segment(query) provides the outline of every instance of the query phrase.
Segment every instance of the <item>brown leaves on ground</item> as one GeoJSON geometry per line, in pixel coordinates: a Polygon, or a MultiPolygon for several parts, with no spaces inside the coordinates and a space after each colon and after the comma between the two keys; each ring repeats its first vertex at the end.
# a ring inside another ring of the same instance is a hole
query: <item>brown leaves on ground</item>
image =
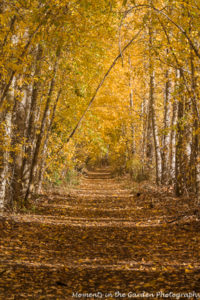
{"type": "MultiPolygon", "coordinates": [[[[0,223],[1,228],[0,299],[73,299],[73,293],[94,293],[101,292],[105,300],[115,298],[115,292],[119,291],[128,297],[128,292],[148,292],[155,293],[161,291],[178,293],[195,291],[200,293],[200,239],[198,214],[192,199],[176,198],[168,192],[156,188],[148,183],[137,185],[130,189],[126,182],[117,180],[111,177],[108,170],[97,170],[97,172],[90,172],[87,177],[83,178],[81,184],[78,188],[70,191],[70,195],[57,192],[43,195],[33,210],[23,214],[1,214],[0,223]],[[108,297],[105,293],[110,293],[113,297],[108,297]]],[[[96,299],[94,295],[89,299],[96,299]]]]}

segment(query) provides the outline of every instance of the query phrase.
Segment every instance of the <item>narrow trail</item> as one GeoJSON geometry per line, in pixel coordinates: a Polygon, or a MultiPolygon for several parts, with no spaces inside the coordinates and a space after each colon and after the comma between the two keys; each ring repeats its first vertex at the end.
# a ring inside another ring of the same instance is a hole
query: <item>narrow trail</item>
{"type": "MultiPolygon", "coordinates": [[[[112,177],[108,169],[97,169],[96,171],[88,172],[82,180],[80,185],[68,194],[57,193],[45,195],[37,204],[33,212],[24,214],[2,214],[0,218],[0,235],[1,239],[0,262],[0,299],[78,299],[87,297],[75,293],[100,293],[95,295],[89,295],[88,299],[111,299],[118,298],[128,299],[133,298],[133,293],[155,293],[150,299],[156,299],[156,293],[162,292],[186,293],[195,291],[200,293],[200,245],[199,222],[194,216],[189,217],[180,222],[166,222],[176,217],[179,206],[170,206],[171,198],[162,203],[160,196],[150,192],[145,195],[132,194],[129,189],[125,188],[123,183],[112,177]]],[[[199,299],[194,297],[189,299],[199,299]]]]}

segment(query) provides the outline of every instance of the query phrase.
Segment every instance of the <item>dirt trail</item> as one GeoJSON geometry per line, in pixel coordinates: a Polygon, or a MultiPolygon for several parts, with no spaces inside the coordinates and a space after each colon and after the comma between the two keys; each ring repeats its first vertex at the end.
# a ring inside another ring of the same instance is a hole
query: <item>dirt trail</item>
{"type": "MultiPolygon", "coordinates": [[[[141,193],[133,193],[120,182],[111,176],[109,169],[98,169],[93,172],[88,172],[78,188],[65,195],[60,193],[48,194],[39,201],[34,212],[27,214],[2,214],[0,218],[0,233],[1,239],[0,262],[0,299],[117,299],[134,299],[134,293],[151,293],[151,299],[159,299],[162,293],[187,293],[200,292],[200,244],[199,221],[195,216],[182,217],[181,222],[175,222],[180,203],[167,197],[160,199],[160,195],[144,189],[141,193]]],[[[198,299],[194,293],[189,299],[198,299]]],[[[143,300],[149,297],[143,295],[143,300]]]]}

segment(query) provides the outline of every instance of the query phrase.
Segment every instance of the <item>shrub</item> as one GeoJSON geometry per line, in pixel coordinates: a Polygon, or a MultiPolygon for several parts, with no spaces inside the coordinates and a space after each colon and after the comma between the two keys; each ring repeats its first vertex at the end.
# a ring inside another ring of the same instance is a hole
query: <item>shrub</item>
{"type": "Polygon", "coordinates": [[[128,161],[127,165],[127,169],[133,180],[139,182],[144,181],[149,179],[149,174],[145,167],[144,166],[141,162],[141,160],[136,157],[134,157],[134,158],[129,161],[128,161]]]}

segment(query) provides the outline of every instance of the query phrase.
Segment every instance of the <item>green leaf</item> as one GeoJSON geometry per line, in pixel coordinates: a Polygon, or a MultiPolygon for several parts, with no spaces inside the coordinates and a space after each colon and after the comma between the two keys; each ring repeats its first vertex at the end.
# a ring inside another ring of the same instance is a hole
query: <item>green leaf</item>
{"type": "Polygon", "coordinates": [[[127,0],[123,0],[123,5],[124,7],[127,3],[127,0]]]}

